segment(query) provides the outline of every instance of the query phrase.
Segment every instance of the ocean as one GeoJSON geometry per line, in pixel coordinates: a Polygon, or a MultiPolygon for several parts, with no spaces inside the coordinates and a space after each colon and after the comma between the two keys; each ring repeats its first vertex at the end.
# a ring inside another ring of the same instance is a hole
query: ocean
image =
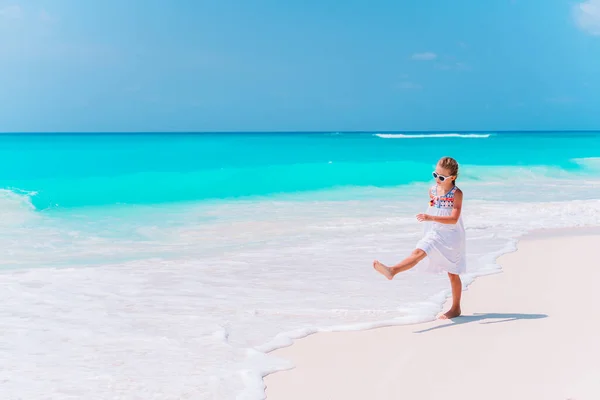
{"type": "Polygon", "coordinates": [[[373,258],[390,264],[402,259],[413,249],[423,230],[414,216],[427,208],[431,174],[438,158],[449,155],[460,161],[458,185],[464,192],[463,218],[466,226],[468,273],[462,278],[466,286],[478,276],[500,272],[496,257],[514,250],[519,236],[537,229],[600,225],[600,132],[357,133],[327,132],[320,133],[132,134],[0,134],[0,321],[0,378],[4,398],[37,399],[264,399],[263,375],[292,365],[265,353],[316,331],[357,329],[429,321],[435,317],[450,292],[447,276],[427,274],[417,267],[388,282],[372,269],[373,258]]]}

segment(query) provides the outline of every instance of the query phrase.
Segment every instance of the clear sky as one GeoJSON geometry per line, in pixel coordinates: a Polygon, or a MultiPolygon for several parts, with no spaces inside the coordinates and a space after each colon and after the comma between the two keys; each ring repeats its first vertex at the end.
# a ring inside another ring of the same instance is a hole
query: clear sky
{"type": "Polygon", "coordinates": [[[0,0],[0,131],[164,131],[445,130],[600,129],[600,0],[419,0],[360,0],[161,0],[0,0]]]}

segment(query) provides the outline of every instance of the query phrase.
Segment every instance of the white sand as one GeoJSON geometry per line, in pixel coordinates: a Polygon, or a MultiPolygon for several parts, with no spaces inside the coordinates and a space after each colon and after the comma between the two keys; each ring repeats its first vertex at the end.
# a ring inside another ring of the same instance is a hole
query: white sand
{"type": "Polygon", "coordinates": [[[437,321],[426,324],[385,328],[356,332],[319,333],[300,340],[290,347],[277,350],[271,354],[291,360],[297,368],[265,377],[267,400],[351,400],[416,399],[505,400],[600,399],[600,235],[577,235],[529,238],[520,242],[518,251],[499,258],[504,273],[478,278],[463,294],[463,317],[450,321],[437,321]]]}

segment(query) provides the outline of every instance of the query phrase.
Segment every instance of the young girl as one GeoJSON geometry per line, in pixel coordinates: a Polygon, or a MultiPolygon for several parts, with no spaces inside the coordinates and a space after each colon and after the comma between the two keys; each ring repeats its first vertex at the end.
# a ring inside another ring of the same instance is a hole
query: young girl
{"type": "Polygon", "coordinates": [[[438,161],[433,176],[436,181],[436,185],[432,186],[429,192],[430,198],[429,207],[426,214],[417,214],[417,220],[425,223],[424,236],[417,244],[415,249],[410,256],[393,266],[389,267],[376,260],[373,265],[376,270],[390,280],[398,273],[410,269],[425,259],[429,262],[428,269],[437,272],[447,271],[452,289],[452,308],[438,318],[445,319],[450,319],[461,315],[460,303],[462,288],[462,283],[458,274],[464,273],[466,268],[465,255],[465,232],[461,216],[463,193],[455,184],[458,174],[458,163],[453,158],[444,157],[438,161]]]}

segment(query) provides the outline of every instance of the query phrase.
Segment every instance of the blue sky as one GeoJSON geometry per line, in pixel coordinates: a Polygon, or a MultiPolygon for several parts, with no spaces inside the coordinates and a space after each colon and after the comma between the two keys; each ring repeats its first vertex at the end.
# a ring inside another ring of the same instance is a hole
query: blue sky
{"type": "Polygon", "coordinates": [[[468,130],[600,129],[600,0],[577,1],[549,0],[362,1],[200,0],[158,1],[0,0],[0,131],[141,131],[468,130]]]}

